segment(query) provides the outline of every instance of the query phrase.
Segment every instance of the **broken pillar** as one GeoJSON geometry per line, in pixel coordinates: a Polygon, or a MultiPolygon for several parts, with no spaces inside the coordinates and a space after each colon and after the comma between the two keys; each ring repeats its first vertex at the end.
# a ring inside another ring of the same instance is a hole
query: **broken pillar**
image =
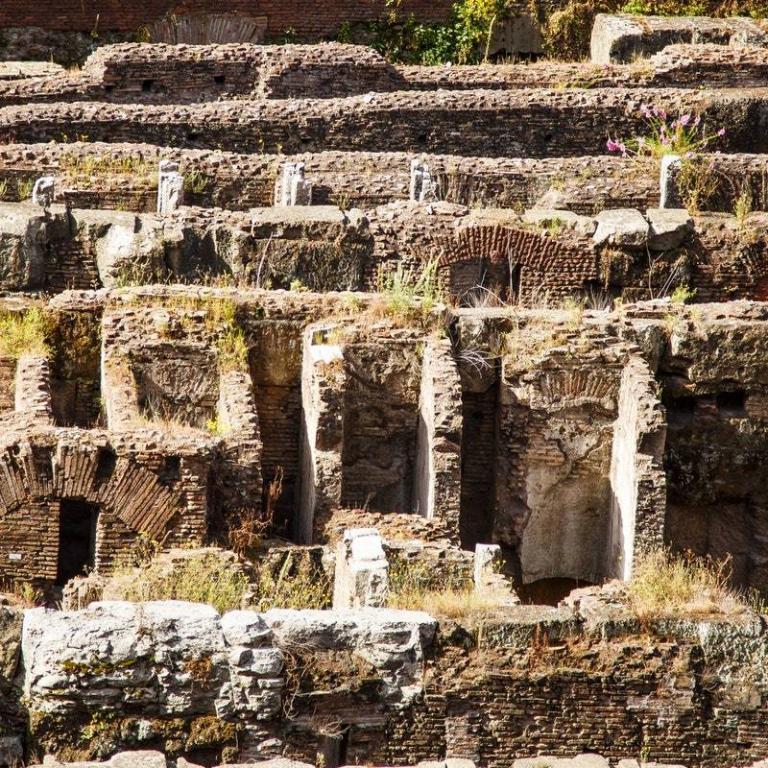
{"type": "Polygon", "coordinates": [[[308,206],[312,204],[312,184],[306,179],[304,163],[289,163],[284,164],[279,189],[278,204],[285,206],[308,206]]]}
{"type": "Polygon", "coordinates": [[[663,155],[661,162],[660,185],[660,208],[683,208],[678,186],[678,178],[681,168],[681,157],[673,154],[663,155]]]}
{"type": "Polygon", "coordinates": [[[45,357],[24,355],[17,361],[15,385],[15,410],[19,413],[24,413],[31,417],[34,421],[49,424],[53,424],[53,415],[50,382],[50,370],[48,361],[45,357]]]}
{"type": "Polygon", "coordinates": [[[158,215],[166,215],[176,210],[183,202],[184,179],[179,170],[179,164],[173,161],[162,160],[159,165],[157,211],[158,215]]]}
{"type": "Polygon", "coordinates": [[[493,544],[476,544],[475,550],[473,579],[475,592],[493,599],[494,603],[503,606],[517,605],[521,602],[512,582],[503,572],[504,559],[501,546],[493,544]]]}
{"type": "Polygon", "coordinates": [[[388,594],[388,564],[381,537],[376,529],[347,529],[337,547],[335,571],[333,609],[372,607],[384,607],[388,594]]]}
{"type": "Polygon", "coordinates": [[[54,201],[55,191],[55,178],[52,176],[44,176],[36,180],[33,189],[32,196],[32,200],[34,204],[38,205],[44,209],[49,209],[52,205],[54,201]]]}
{"type": "Polygon", "coordinates": [[[474,565],[474,581],[475,589],[480,590],[486,587],[493,581],[493,577],[498,573],[502,563],[501,546],[492,544],[477,544],[475,548],[474,565]]]}
{"type": "Polygon", "coordinates": [[[420,202],[429,202],[436,200],[436,184],[433,179],[429,166],[425,161],[417,158],[411,161],[410,197],[411,201],[420,202]]]}
{"type": "Polygon", "coordinates": [[[441,518],[449,529],[458,533],[461,502],[461,450],[463,423],[462,416],[462,396],[461,379],[449,339],[429,340],[425,347],[422,360],[422,375],[420,391],[420,415],[417,442],[417,461],[413,505],[414,510],[427,519],[441,518]]]}

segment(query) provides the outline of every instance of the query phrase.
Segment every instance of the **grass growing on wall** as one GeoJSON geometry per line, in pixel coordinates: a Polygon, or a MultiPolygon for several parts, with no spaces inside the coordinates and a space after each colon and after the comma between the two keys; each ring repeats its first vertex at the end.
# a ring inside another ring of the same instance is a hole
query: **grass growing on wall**
{"type": "Polygon", "coordinates": [[[50,351],[46,338],[47,325],[45,316],[42,310],[38,308],[32,308],[22,313],[8,313],[0,314],[0,356],[17,360],[24,356],[49,357],[50,351]]]}
{"type": "Polygon", "coordinates": [[[471,580],[458,573],[448,573],[437,570],[426,562],[397,558],[389,566],[389,588],[388,607],[397,609],[426,611],[436,616],[457,619],[489,611],[499,607],[499,601],[492,595],[476,592],[471,580]]]}
{"type": "Polygon", "coordinates": [[[140,539],[132,556],[109,578],[104,590],[104,599],[143,602],[159,600],[179,600],[211,605],[221,613],[246,607],[252,610],[265,611],[271,608],[318,609],[330,607],[332,595],[332,581],[320,567],[313,563],[308,552],[300,549],[287,554],[279,565],[259,560],[249,563],[245,560],[239,560],[228,551],[211,548],[187,551],[180,555],[165,555],[160,552],[160,545],[148,539],[140,539]]]}
{"type": "Polygon", "coordinates": [[[209,604],[221,612],[239,609],[249,586],[249,580],[243,571],[229,558],[209,549],[192,552],[174,562],[158,557],[150,557],[139,566],[118,569],[111,578],[104,592],[105,599],[115,599],[139,602],[158,600],[178,600],[209,604]]]}
{"type": "Polygon", "coordinates": [[[669,616],[700,616],[741,613],[748,608],[748,600],[730,586],[731,562],[729,558],[720,561],[696,556],[691,553],[675,554],[663,548],[640,556],[634,565],[633,574],[628,586],[629,606],[640,620],[669,616]]]}

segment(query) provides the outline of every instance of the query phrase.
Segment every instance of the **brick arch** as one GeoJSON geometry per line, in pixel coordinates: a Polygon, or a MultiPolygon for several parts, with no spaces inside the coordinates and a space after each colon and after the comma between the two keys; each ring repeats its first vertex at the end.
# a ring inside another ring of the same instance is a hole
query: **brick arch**
{"type": "Polygon", "coordinates": [[[200,10],[192,10],[183,5],[175,7],[164,16],[150,23],[147,28],[150,41],[154,43],[183,44],[221,44],[244,43],[262,43],[265,38],[268,25],[268,16],[242,12],[224,12],[220,9],[200,10]]]}
{"type": "Polygon", "coordinates": [[[116,456],[108,444],[97,445],[66,440],[45,444],[35,444],[25,439],[6,446],[0,453],[0,525],[5,516],[33,503],[66,499],[79,499],[97,505],[120,520],[132,531],[159,538],[165,533],[171,521],[181,509],[180,497],[161,482],[159,476],[126,456],[116,456]]]}
{"type": "Polygon", "coordinates": [[[562,403],[573,405],[593,404],[605,407],[610,405],[615,408],[619,385],[618,375],[607,375],[605,368],[594,370],[582,368],[560,369],[543,372],[538,379],[538,388],[542,399],[551,404],[562,403]]]}
{"type": "Polygon", "coordinates": [[[556,293],[566,293],[583,288],[586,281],[598,279],[596,256],[591,243],[585,240],[572,242],[550,236],[537,230],[491,223],[487,224],[480,223],[460,227],[450,235],[438,239],[439,269],[444,270],[462,262],[469,262],[481,259],[497,264],[508,263],[511,270],[517,267],[521,270],[521,291],[544,287],[556,293]]]}

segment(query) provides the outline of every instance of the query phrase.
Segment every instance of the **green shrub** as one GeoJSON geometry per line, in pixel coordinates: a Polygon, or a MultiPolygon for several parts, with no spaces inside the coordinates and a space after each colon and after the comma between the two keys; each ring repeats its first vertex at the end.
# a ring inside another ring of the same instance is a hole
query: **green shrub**
{"type": "Polygon", "coordinates": [[[383,310],[385,315],[410,322],[427,319],[433,310],[442,300],[442,292],[439,286],[437,273],[438,263],[437,259],[432,259],[425,264],[420,272],[404,265],[401,260],[392,270],[380,269],[377,280],[377,289],[383,299],[383,310]]]}

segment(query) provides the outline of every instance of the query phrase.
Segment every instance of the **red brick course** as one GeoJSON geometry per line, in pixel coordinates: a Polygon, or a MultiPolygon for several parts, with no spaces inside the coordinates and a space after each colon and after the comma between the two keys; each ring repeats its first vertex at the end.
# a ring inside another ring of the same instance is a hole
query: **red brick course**
{"type": "MultiPolygon", "coordinates": [[[[332,35],[343,22],[363,22],[385,17],[390,11],[383,0],[321,0],[315,3],[304,0],[229,0],[225,4],[214,0],[130,0],[50,0],[43,9],[40,3],[33,0],[4,0],[0,5],[0,27],[41,27],[47,30],[90,32],[95,29],[101,32],[132,32],[171,13],[178,15],[193,13],[241,13],[268,18],[267,36],[278,36],[290,28],[301,38],[320,38],[332,35]]],[[[403,18],[412,14],[422,21],[442,21],[448,17],[452,0],[403,0],[397,10],[403,18]]]]}

